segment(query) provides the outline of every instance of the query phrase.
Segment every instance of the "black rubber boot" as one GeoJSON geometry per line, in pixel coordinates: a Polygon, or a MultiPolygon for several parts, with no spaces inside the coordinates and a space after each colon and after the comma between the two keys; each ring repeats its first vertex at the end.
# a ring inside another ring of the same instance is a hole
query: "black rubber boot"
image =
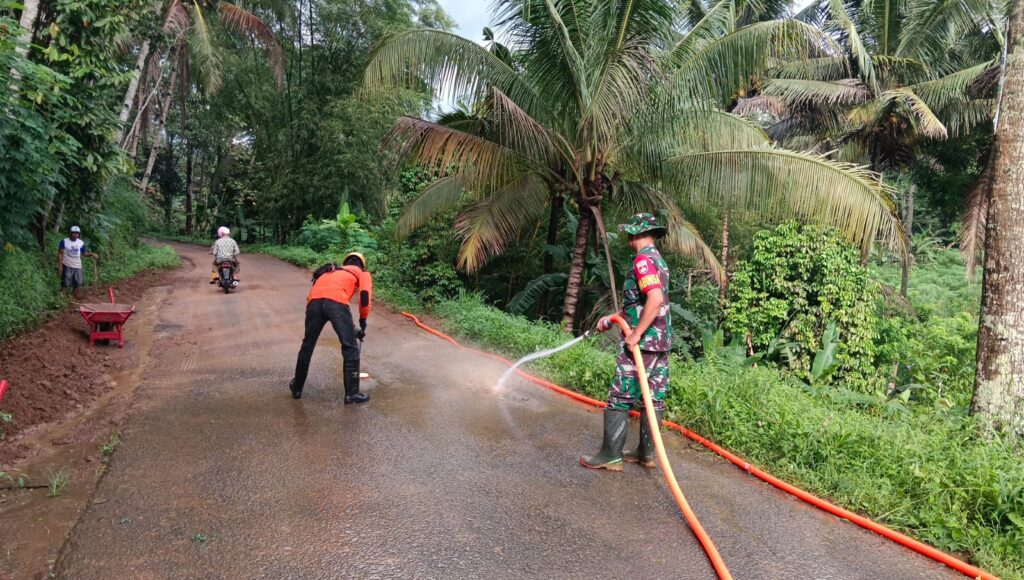
{"type": "Polygon", "coordinates": [[[289,388],[291,392],[294,399],[301,399],[302,393],[302,389],[300,388],[297,389],[295,385],[295,379],[293,378],[289,384],[289,388]]]}
{"type": "Polygon", "coordinates": [[[604,428],[602,449],[594,456],[582,456],[579,461],[582,466],[592,469],[605,469],[611,471],[623,471],[623,461],[622,452],[628,430],[628,423],[629,415],[628,411],[622,411],[607,409],[604,412],[604,428]]]}
{"type": "Polygon", "coordinates": [[[344,361],[344,385],[345,391],[344,404],[353,404],[364,403],[369,400],[369,395],[359,392],[360,375],[359,377],[360,362],[357,358],[357,360],[344,361]]]}
{"type": "MultiPolygon", "coordinates": [[[[651,433],[646,414],[646,410],[641,410],[640,421],[640,437],[638,446],[636,451],[626,451],[623,455],[624,461],[632,463],[638,463],[645,467],[655,467],[657,464],[657,456],[653,438],[651,433]]],[[[656,410],[655,412],[658,425],[660,426],[664,412],[663,410],[656,410]]]]}

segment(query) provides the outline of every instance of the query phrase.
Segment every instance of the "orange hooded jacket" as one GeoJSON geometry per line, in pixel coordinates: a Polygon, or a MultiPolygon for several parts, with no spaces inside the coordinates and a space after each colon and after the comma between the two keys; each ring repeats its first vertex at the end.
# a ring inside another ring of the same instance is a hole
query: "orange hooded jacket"
{"type": "Polygon", "coordinates": [[[323,274],[317,279],[307,297],[307,304],[316,299],[328,299],[346,305],[350,303],[353,296],[358,290],[359,294],[359,318],[367,318],[371,312],[372,302],[372,275],[357,266],[343,266],[332,272],[323,274]]]}

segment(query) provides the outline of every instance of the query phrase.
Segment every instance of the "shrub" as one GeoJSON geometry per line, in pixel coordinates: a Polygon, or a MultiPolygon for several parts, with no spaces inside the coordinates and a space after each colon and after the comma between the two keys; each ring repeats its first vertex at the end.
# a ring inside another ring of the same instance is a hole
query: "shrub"
{"type": "Polygon", "coordinates": [[[864,380],[874,375],[874,343],[877,318],[874,310],[877,285],[859,263],[857,251],[832,232],[819,227],[790,222],[755,235],[752,256],[740,264],[731,284],[729,301],[725,308],[725,328],[733,334],[750,337],[753,346],[761,350],[768,349],[779,337],[790,342],[788,362],[796,372],[807,378],[815,351],[821,348],[824,331],[830,322],[835,322],[839,331],[839,345],[836,355],[837,369],[832,379],[864,380]]]}

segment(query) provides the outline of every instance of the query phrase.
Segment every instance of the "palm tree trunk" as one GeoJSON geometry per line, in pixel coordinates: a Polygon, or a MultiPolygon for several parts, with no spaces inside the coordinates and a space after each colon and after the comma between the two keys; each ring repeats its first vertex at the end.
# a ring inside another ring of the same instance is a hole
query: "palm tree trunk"
{"type": "Polygon", "coordinates": [[[194,158],[192,146],[190,144],[186,149],[186,173],[185,196],[186,194],[185,206],[186,220],[185,225],[186,235],[191,235],[193,232],[193,212],[194,158]]]}
{"type": "Polygon", "coordinates": [[[729,273],[730,228],[730,211],[727,209],[724,214],[722,229],[722,238],[721,263],[724,274],[724,279],[723,283],[720,287],[719,294],[719,299],[724,300],[727,295],[729,282],[730,278],[729,273]]]}
{"type": "Polygon", "coordinates": [[[1005,72],[999,124],[994,143],[995,158],[986,232],[981,311],[977,348],[977,372],[971,409],[988,432],[1002,431],[1024,435],[1024,268],[1020,268],[1020,256],[1024,255],[1024,205],[1020,200],[1020,193],[1024,188],[1024,62],[1018,57],[1024,49],[1024,2],[1016,1],[1010,20],[1010,37],[1005,72]]]}
{"type": "Polygon", "coordinates": [[[572,260],[567,285],[563,309],[562,326],[565,331],[571,332],[574,325],[581,290],[583,273],[585,265],[587,247],[593,219],[593,215],[584,205],[580,211],[572,256],[572,260]]]}
{"type": "MultiPolygon", "coordinates": [[[[906,196],[904,211],[904,225],[907,237],[908,250],[908,255],[910,254],[912,239],[912,230],[914,215],[914,200],[916,185],[911,184],[908,189],[906,196]]],[[[910,259],[904,259],[902,262],[902,269],[900,294],[905,300],[908,296],[910,264],[910,259]]]]}
{"type": "Polygon", "coordinates": [[[150,51],[150,40],[146,39],[142,43],[134,70],[123,100],[119,114],[118,127],[116,135],[116,142],[120,144],[124,138],[125,126],[135,100],[140,78],[150,51]]]}

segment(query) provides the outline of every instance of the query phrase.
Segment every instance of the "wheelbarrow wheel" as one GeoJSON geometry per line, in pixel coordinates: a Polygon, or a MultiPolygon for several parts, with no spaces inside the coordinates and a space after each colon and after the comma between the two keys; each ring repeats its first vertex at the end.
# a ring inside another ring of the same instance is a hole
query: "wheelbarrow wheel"
{"type": "MultiPolygon", "coordinates": [[[[114,326],[113,323],[106,322],[102,322],[97,325],[100,332],[109,332],[114,330],[114,326]]],[[[105,346],[110,344],[110,339],[98,339],[96,342],[101,345],[105,346]]]]}

